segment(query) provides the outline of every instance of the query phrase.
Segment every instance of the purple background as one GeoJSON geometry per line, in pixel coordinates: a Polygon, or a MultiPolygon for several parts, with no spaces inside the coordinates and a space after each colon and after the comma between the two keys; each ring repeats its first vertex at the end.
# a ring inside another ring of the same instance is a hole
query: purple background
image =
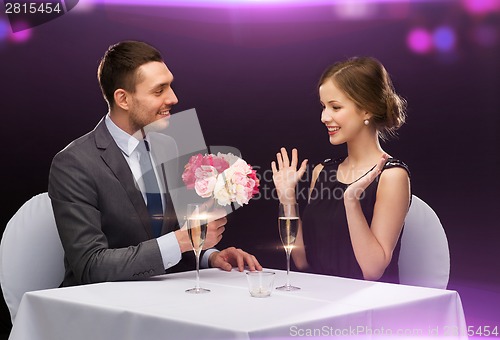
{"type": "MultiPolygon", "coordinates": [[[[320,118],[320,107],[316,92],[316,83],[323,69],[334,61],[357,55],[371,55],[382,61],[392,76],[396,89],[409,101],[409,117],[398,138],[383,145],[388,152],[406,162],[412,170],[412,192],[425,200],[439,215],[447,233],[451,255],[450,289],[456,289],[462,297],[468,324],[478,327],[483,325],[500,326],[498,307],[500,303],[500,235],[498,218],[500,109],[498,103],[500,92],[500,13],[469,14],[461,1],[432,3],[400,1],[373,5],[369,17],[345,19],[329,6],[235,6],[210,8],[95,6],[85,11],[74,10],[59,18],[31,30],[31,37],[22,44],[0,34],[1,121],[3,200],[0,218],[2,229],[18,208],[33,195],[47,190],[47,176],[52,157],[72,140],[92,129],[107,110],[96,81],[96,70],[99,60],[109,45],[125,39],[145,40],[158,48],[175,76],[174,88],[180,101],[174,112],[196,107],[207,145],[231,145],[240,149],[244,158],[262,174],[269,169],[275,153],[282,146],[299,148],[300,154],[313,164],[343,154],[343,147],[332,147],[320,118]],[[407,32],[418,26],[432,30],[441,25],[449,25],[456,34],[455,48],[449,52],[414,53],[406,45],[407,32]],[[483,23],[494,29],[483,41],[474,38],[475,31],[483,23]]],[[[266,267],[285,268],[285,255],[280,244],[276,223],[277,202],[260,199],[233,214],[220,247],[235,245],[255,254],[266,267]]],[[[3,307],[1,324],[5,334],[10,323],[7,309],[3,307]]],[[[261,183],[268,191],[273,188],[268,174],[261,183]]]]}

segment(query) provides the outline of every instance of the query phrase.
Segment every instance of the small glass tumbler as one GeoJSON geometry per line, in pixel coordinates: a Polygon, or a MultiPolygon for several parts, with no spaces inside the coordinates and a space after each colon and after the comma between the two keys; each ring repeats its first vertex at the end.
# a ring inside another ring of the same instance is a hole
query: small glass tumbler
{"type": "Polygon", "coordinates": [[[261,298],[270,296],[274,286],[274,282],[275,272],[267,271],[250,271],[246,273],[250,295],[253,297],[257,297],[261,298]]]}

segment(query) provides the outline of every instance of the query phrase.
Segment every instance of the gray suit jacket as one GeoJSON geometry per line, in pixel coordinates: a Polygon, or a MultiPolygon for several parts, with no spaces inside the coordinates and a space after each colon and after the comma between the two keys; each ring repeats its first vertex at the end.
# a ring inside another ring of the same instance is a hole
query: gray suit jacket
{"type": "MultiPolygon", "coordinates": [[[[153,238],[147,209],[141,193],[137,188],[132,173],[120,150],[107,129],[103,118],[94,130],[74,141],[54,157],[50,170],[48,191],[51,199],[58,231],[65,251],[65,262],[66,272],[62,286],[108,281],[127,280],[135,280],[166,273],[157,241],[153,238]]],[[[164,234],[179,227],[170,198],[167,204],[162,232],[164,234]]],[[[183,255],[182,261],[168,271],[176,271],[194,269],[194,257],[190,251],[183,255]]]]}

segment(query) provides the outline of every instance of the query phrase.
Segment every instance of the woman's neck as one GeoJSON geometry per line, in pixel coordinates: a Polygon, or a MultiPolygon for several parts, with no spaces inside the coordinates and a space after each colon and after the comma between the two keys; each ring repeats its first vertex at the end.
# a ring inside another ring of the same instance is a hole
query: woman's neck
{"type": "Polygon", "coordinates": [[[377,135],[375,134],[373,135],[369,135],[365,137],[359,138],[353,141],[348,142],[347,145],[348,156],[346,159],[346,165],[350,168],[363,168],[367,166],[371,166],[377,163],[384,153],[384,151],[381,146],[377,135]]]}

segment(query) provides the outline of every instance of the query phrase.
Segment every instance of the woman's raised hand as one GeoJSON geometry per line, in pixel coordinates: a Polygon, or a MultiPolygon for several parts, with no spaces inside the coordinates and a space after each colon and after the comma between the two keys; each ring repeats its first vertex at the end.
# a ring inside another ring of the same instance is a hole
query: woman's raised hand
{"type": "Polygon", "coordinates": [[[273,173],[273,181],[277,190],[278,197],[281,203],[293,203],[296,201],[295,194],[295,189],[298,182],[305,172],[307,164],[307,158],[302,162],[299,169],[297,169],[298,161],[298,152],[296,148],[292,149],[292,157],[290,162],[286,148],[281,148],[280,151],[276,154],[278,166],[274,160],[271,164],[271,166],[273,173]]]}
{"type": "Polygon", "coordinates": [[[386,153],[380,159],[376,166],[365,175],[361,178],[348,186],[348,187],[344,193],[344,200],[358,201],[365,190],[375,179],[382,171],[389,157],[386,153]]]}

